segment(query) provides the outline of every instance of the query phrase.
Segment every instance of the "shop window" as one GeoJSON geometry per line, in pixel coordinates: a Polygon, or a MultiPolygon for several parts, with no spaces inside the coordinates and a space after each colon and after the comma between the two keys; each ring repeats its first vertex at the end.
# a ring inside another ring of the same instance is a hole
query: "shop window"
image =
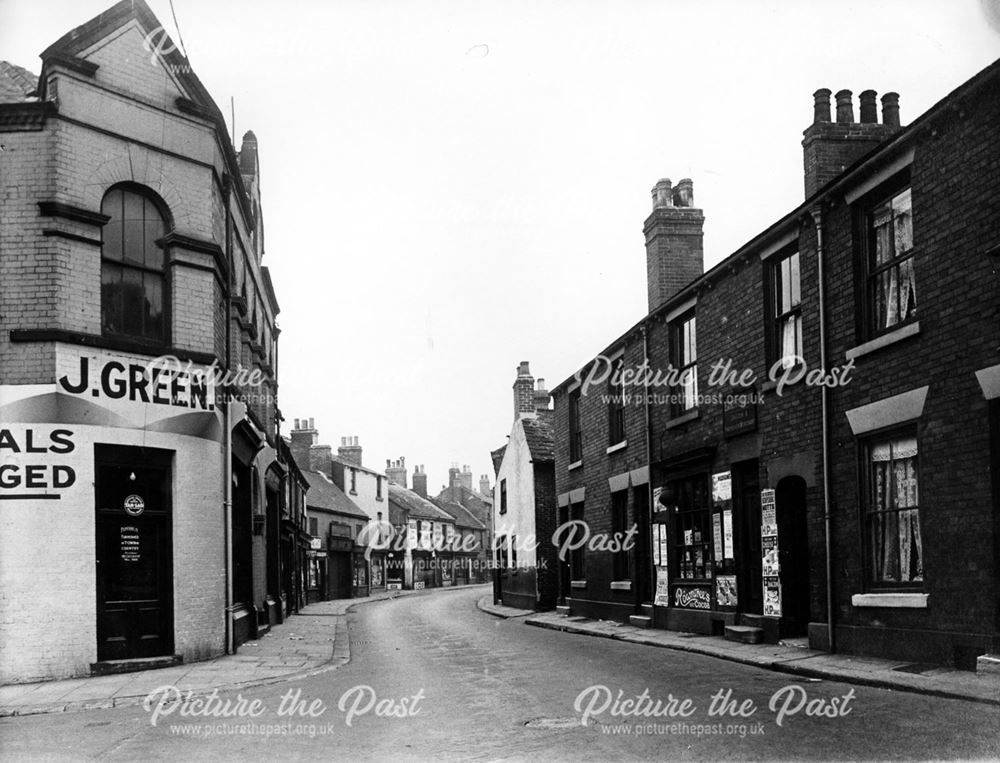
{"type": "MultiPolygon", "coordinates": [[[[628,531],[628,490],[620,490],[611,494],[611,516],[613,537],[617,539],[623,539],[628,531]]],[[[612,573],[614,581],[620,581],[631,580],[632,576],[631,565],[631,550],[620,550],[613,553],[612,562],[612,573]]]]}
{"type": "Polygon", "coordinates": [[[609,446],[617,445],[626,439],[625,428],[625,412],[624,387],[621,382],[621,370],[624,364],[624,358],[619,358],[613,365],[607,389],[608,401],[608,427],[609,435],[608,442],[609,446]]]}
{"type": "Polygon", "coordinates": [[[864,516],[870,586],[874,589],[921,587],[923,580],[923,567],[918,485],[918,446],[915,432],[911,429],[872,437],[864,443],[863,453],[866,482],[864,516]]]}
{"type": "Polygon", "coordinates": [[[782,368],[791,368],[803,358],[800,271],[800,254],[796,251],[776,259],[771,265],[770,292],[769,327],[771,354],[768,362],[772,364],[780,362],[782,368]]]}
{"type": "Polygon", "coordinates": [[[570,463],[573,464],[582,460],[582,440],[581,417],[580,404],[581,406],[581,392],[579,387],[569,393],[568,400],[569,411],[570,459],[570,463]]]}
{"type": "Polygon", "coordinates": [[[686,580],[705,580],[711,576],[712,563],[711,550],[711,518],[707,475],[696,475],[667,483],[661,501],[669,510],[673,518],[673,546],[672,565],[675,579],[686,580]]]}
{"type": "Polygon", "coordinates": [[[672,367],[676,370],[680,380],[673,392],[672,416],[677,417],[698,408],[697,352],[696,333],[696,317],[693,310],[676,319],[670,326],[671,343],[670,347],[672,367]]]}
{"type": "Polygon", "coordinates": [[[112,188],[103,198],[101,212],[110,218],[102,230],[101,291],[102,330],[105,335],[123,336],[161,344],[167,342],[165,257],[162,240],[167,231],[165,215],[149,192],[134,185],[112,188]]]}
{"type": "Polygon", "coordinates": [[[896,181],[894,191],[881,194],[870,203],[863,205],[861,210],[863,237],[861,241],[865,293],[864,300],[867,339],[885,333],[917,318],[917,296],[914,266],[914,238],[911,189],[908,184],[908,175],[896,181]]]}

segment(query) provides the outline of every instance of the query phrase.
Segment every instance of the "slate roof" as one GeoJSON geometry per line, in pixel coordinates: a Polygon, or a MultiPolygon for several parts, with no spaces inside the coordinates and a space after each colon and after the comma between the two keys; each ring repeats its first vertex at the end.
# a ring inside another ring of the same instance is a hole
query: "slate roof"
{"type": "Polygon", "coordinates": [[[487,530],[486,526],[462,505],[452,502],[444,501],[440,499],[431,499],[438,507],[456,519],[456,526],[477,530],[487,530]]]}
{"type": "Polygon", "coordinates": [[[38,101],[35,93],[38,83],[38,77],[22,67],[16,65],[6,61],[0,61],[0,103],[20,103],[38,101]]]}
{"type": "Polygon", "coordinates": [[[493,463],[495,474],[498,474],[507,446],[507,444],[506,444],[495,450],[491,451],[491,458],[493,463]]]}
{"type": "Polygon", "coordinates": [[[423,498],[415,492],[397,485],[390,483],[388,494],[389,500],[407,513],[408,517],[422,519],[427,519],[444,522],[454,522],[455,518],[450,514],[444,511],[429,500],[423,498]]]}
{"type": "Polygon", "coordinates": [[[554,430],[551,424],[540,419],[522,418],[521,423],[533,462],[554,462],[554,430]]]}
{"type": "Polygon", "coordinates": [[[360,519],[369,519],[368,515],[361,509],[328,478],[320,472],[307,470],[302,472],[309,484],[309,489],[306,495],[306,501],[307,507],[334,512],[360,519]]]}

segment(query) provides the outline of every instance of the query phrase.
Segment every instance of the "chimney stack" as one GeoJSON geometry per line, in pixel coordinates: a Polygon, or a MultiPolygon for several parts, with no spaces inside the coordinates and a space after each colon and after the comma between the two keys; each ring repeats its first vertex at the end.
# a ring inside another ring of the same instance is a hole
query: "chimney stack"
{"type": "Polygon", "coordinates": [[[401,456],[397,461],[386,460],[386,475],[389,482],[396,485],[407,488],[407,476],[408,472],[405,463],[405,458],[401,456]]]}
{"type": "Polygon", "coordinates": [[[522,361],[517,368],[517,375],[513,387],[514,412],[516,420],[526,413],[533,413],[535,409],[533,397],[534,380],[530,372],[528,361],[522,361]]]}
{"type": "Polygon", "coordinates": [[[362,448],[359,443],[359,438],[356,436],[341,437],[341,444],[338,450],[338,458],[342,461],[357,466],[362,466],[362,448]]]}
{"type": "Polygon", "coordinates": [[[486,497],[492,497],[492,490],[490,484],[490,480],[488,475],[484,474],[480,476],[479,483],[479,495],[486,497]]]}
{"type": "Polygon", "coordinates": [[[293,428],[290,434],[290,449],[297,466],[301,469],[312,470],[310,452],[311,448],[317,444],[318,438],[318,433],[311,425],[312,419],[295,419],[293,428]]]}
{"type": "Polygon", "coordinates": [[[428,497],[427,490],[427,476],[423,465],[419,465],[415,467],[413,477],[413,491],[425,499],[428,497]]]}
{"type": "Polygon", "coordinates": [[[546,413],[550,410],[550,402],[551,396],[545,386],[545,382],[544,378],[539,378],[536,382],[537,386],[533,393],[534,411],[540,416],[546,413]]]}
{"type": "Polygon", "coordinates": [[[472,473],[469,465],[463,465],[462,471],[460,473],[459,477],[461,485],[471,492],[472,490],[472,473]]]}
{"type": "Polygon", "coordinates": [[[644,224],[647,258],[647,278],[648,308],[650,313],[703,273],[703,231],[704,217],[701,210],[694,206],[692,180],[686,177],[673,186],[669,179],[660,179],[652,189],[653,211],[644,224]]]}
{"type": "Polygon", "coordinates": [[[815,91],[813,123],[805,130],[803,140],[805,197],[809,198],[853,163],[900,129],[897,93],[887,93],[882,98],[882,124],[878,123],[875,90],[865,90],[860,95],[860,122],[855,122],[852,91],[845,89],[836,93],[836,122],[830,122],[830,90],[825,88],[815,91]]]}

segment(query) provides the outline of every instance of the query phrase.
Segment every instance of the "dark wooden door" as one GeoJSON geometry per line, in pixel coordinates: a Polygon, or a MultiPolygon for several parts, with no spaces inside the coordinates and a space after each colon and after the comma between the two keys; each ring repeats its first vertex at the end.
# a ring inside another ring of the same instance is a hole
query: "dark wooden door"
{"type": "Polygon", "coordinates": [[[98,661],[105,661],[169,655],[173,653],[173,637],[169,468],[147,464],[137,459],[131,463],[98,460],[96,467],[96,539],[98,661]]]}
{"type": "Polygon", "coordinates": [[[732,480],[734,516],[738,541],[736,565],[738,580],[738,606],[740,613],[763,614],[762,556],[761,529],[761,509],[758,473],[758,462],[754,460],[733,465],[732,480]]]}
{"type": "Polygon", "coordinates": [[[782,616],[785,622],[784,631],[789,635],[801,635],[806,633],[808,628],[810,604],[810,584],[808,530],[806,508],[806,483],[801,477],[786,477],[779,482],[776,489],[776,518],[778,529],[779,571],[782,595],[782,616]]]}

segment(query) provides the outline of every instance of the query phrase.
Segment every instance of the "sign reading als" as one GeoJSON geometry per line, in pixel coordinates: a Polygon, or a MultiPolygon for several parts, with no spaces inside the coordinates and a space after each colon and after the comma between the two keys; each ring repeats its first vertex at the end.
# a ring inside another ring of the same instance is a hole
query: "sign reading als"
{"type": "Polygon", "coordinates": [[[76,481],[76,472],[71,466],[52,456],[62,456],[75,451],[74,434],[71,430],[58,428],[46,431],[47,427],[33,427],[25,426],[21,428],[0,428],[0,500],[23,499],[61,499],[61,491],[72,486],[76,481]]]}

